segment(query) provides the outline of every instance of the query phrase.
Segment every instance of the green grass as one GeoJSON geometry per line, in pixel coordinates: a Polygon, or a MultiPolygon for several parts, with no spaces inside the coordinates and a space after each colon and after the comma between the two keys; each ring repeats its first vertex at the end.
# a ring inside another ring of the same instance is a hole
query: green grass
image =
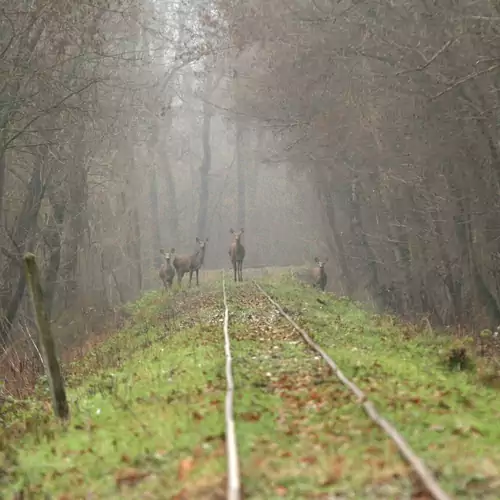
{"type": "Polygon", "coordinates": [[[247,288],[232,294],[231,306],[239,313],[234,315],[232,326],[236,393],[235,410],[245,492],[251,498],[325,498],[334,491],[355,498],[371,496],[382,498],[402,498],[413,490],[406,467],[382,432],[363,415],[352,396],[330,373],[323,363],[299,341],[297,335],[276,312],[266,299],[247,288]]]}
{"type": "Polygon", "coordinates": [[[132,307],[133,320],[128,329],[111,338],[95,352],[68,370],[69,399],[72,412],[71,423],[66,426],[52,421],[47,401],[17,403],[12,402],[2,409],[4,428],[0,440],[2,452],[2,492],[7,498],[22,489],[28,497],[41,498],[48,494],[52,497],[84,498],[90,491],[100,498],[143,498],[147,494],[156,497],[169,497],[179,492],[186,481],[194,481],[200,487],[222,483],[225,472],[223,445],[224,430],[223,405],[225,391],[224,358],[220,320],[221,300],[205,288],[205,294],[194,293],[178,303],[196,308],[178,319],[178,331],[165,329],[164,314],[169,308],[168,300],[160,294],[150,294],[132,307]],[[196,467],[191,461],[196,456],[196,467]]]}
{"type": "Polygon", "coordinates": [[[292,313],[296,321],[309,332],[312,336],[338,364],[344,373],[362,389],[388,419],[392,421],[414,449],[436,473],[444,487],[457,498],[500,498],[500,427],[497,420],[500,415],[500,401],[497,389],[483,385],[475,370],[460,372],[450,371],[442,359],[454,342],[446,336],[418,334],[414,329],[395,324],[392,318],[372,315],[364,311],[356,304],[346,299],[337,299],[328,294],[321,294],[321,304],[317,300],[317,293],[288,279],[266,283],[265,289],[292,313]]]}
{"type": "MultiPolygon", "coordinates": [[[[86,498],[90,491],[97,498],[225,498],[226,469],[224,434],[225,363],[222,332],[223,308],[220,281],[207,281],[199,288],[168,294],[153,291],[129,307],[130,320],[127,325],[84,358],[65,369],[72,416],[67,426],[52,419],[45,380],[41,381],[35,398],[25,401],[9,401],[0,408],[0,488],[5,499],[22,490],[26,498],[86,498]]],[[[338,498],[409,498],[419,492],[412,473],[396,451],[392,442],[370,421],[349,391],[343,386],[251,283],[229,284],[230,330],[235,382],[235,420],[245,498],[326,498],[334,492],[338,498]]],[[[354,380],[435,472],[446,490],[456,498],[500,498],[500,427],[496,424],[500,411],[498,391],[481,383],[475,367],[465,372],[450,371],[443,361],[443,355],[454,342],[449,338],[420,333],[415,327],[398,325],[392,318],[370,314],[353,302],[304,287],[287,277],[270,273],[260,282],[335,360],[347,376],[354,380]]]]}

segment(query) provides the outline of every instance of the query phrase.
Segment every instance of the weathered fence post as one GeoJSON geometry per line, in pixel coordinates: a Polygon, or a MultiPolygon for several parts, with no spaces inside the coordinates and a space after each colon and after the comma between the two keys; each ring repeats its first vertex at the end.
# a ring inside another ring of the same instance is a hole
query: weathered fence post
{"type": "Polygon", "coordinates": [[[55,350],[55,346],[51,331],[50,324],[45,307],[39,272],[35,259],[35,255],[31,253],[27,253],[24,257],[25,270],[31,296],[35,312],[46,373],[49,382],[52,398],[53,409],[56,416],[62,419],[69,419],[69,408],[66,396],[62,374],[55,350]]]}

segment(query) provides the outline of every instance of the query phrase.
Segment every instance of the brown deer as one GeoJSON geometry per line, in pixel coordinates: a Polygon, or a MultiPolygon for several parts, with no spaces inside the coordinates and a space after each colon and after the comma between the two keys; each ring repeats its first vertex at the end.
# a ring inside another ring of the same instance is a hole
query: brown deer
{"type": "Polygon", "coordinates": [[[313,282],[313,287],[321,289],[323,292],[327,283],[327,275],[325,269],[325,265],[328,261],[328,257],[324,261],[320,261],[316,256],[315,261],[318,265],[312,270],[313,282]]]}
{"type": "Polygon", "coordinates": [[[235,232],[231,227],[230,232],[234,237],[233,241],[228,252],[232,262],[234,273],[234,281],[243,281],[242,272],[243,262],[245,255],[245,249],[241,242],[241,237],[244,232],[243,227],[239,232],[235,232]]]}
{"type": "MultiPolygon", "coordinates": [[[[177,278],[179,286],[185,273],[189,272],[189,286],[191,286],[193,272],[196,272],[196,284],[199,285],[199,270],[203,264],[207,244],[209,240],[200,240],[197,236],[196,241],[199,247],[195,253],[191,255],[174,256],[173,265],[177,274],[177,278]]],[[[175,252],[175,249],[171,250],[175,252]]]]}
{"type": "Polygon", "coordinates": [[[175,270],[171,262],[172,255],[175,253],[175,249],[173,247],[170,252],[165,252],[162,248],[160,251],[165,261],[160,268],[159,276],[163,283],[166,291],[167,290],[172,287],[173,280],[175,275],[175,270]]]}

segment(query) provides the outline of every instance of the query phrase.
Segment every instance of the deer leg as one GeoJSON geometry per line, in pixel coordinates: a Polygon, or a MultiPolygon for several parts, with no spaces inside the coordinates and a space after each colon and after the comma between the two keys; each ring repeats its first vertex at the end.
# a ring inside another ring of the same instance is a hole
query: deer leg
{"type": "Polygon", "coordinates": [[[196,269],[196,283],[198,287],[199,285],[199,269],[196,269]]]}
{"type": "Polygon", "coordinates": [[[233,261],[233,263],[234,279],[235,283],[237,280],[237,265],[236,261],[233,261]]]}
{"type": "Polygon", "coordinates": [[[179,288],[181,285],[181,283],[183,276],[184,273],[179,271],[177,273],[177,277],[179,288]]]}
{"type": "Polygon", "coordinates": [[[243,279],[243,276],[242,271],[243,261],[240,261],[239,264],[239,270],[240,280],[242,283],[243,279]]]}
{"type": "Polygon", "coordinates": [[[189,271],[189,287],[191,287],[192,281],[192,277],[193,271],[191,268],[189,271]]]}

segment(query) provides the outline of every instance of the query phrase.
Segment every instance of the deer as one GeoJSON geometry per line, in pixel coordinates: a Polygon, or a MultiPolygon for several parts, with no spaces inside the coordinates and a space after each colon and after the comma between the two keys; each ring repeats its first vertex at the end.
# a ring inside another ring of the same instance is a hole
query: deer
{"type": "Polygon", "coordinates": [[[166,252],[162,249],[159,250],[164,259],[164,263],[161,266],[159,272],[159,276],[163,283],[166,291],[167,290],[172,287],[173,280],[175,275],[175,270],[171,262],[171,256],[175,253],[175,249],[173,247],[170,252],[166,252]]]}
{"type": "Polygon", "coordinates": [[[328,257],[323,261],[319,260],[318,257],[315,257],[315,261],[318,265],[312,270],[313,282],[313,287],[321,289],[323,292],[327,283],[327,275],[325,269],[325,265],[328,261],[328,257]]]}
{"type": "MultiPolygon", "coordinates": [[[[191,286],[193,271],[196,275],[196,284],[199,285],[199,270],[203,264],[206,249],[206,245],[210,239],[201,240],[196,236],[196,241],[199,247],[195,253],[191,255],[185,255],[175,256],[173,262],[173,266],[175,269],[179,286],[185,273],[189,272],[189,286],[191,286]]],[[[175,252],[175,249],[171,250],[175,252]]]]}
{"type": "Polygon", "coordinates": [[[231,227],[230,232],[234,237],[233,241],[228,252],[233,266],[234,274],[234,281],[243,281],[242,272],[243,262],[245,255],[245,249],[241,242],[241,237],[244,232],[243,227],[239,232],[235,232],[231,227]]]}

